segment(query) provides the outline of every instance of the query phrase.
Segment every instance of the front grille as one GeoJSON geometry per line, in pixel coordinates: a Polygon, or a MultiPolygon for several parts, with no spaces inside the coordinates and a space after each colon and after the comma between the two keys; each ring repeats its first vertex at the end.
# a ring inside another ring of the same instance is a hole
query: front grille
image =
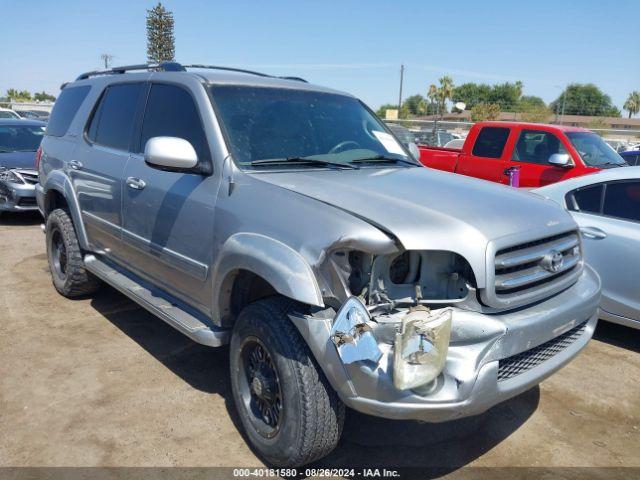
{"type": "Polygon", "coordinates": [[[18,202],[18,206],[25,207],[29,207],[38,205],[35,197],[22,197],[18,202]]]}
{"type": "Polygon", "coordinates": [[[575,230],[565,233],[510,247],[499,250],[495,256],[495,270],[494,285],[496,297],[500,299],[508,299],[534,292],[542,287],[552,286],[552,284],[561,282],[575,270],[581,263],[579,236],[575,230]]]}
{"type": "Polygon", "coordinates": [[[531,349],[499,361],[498,376],[498,381],[507,380],[523,373],[539,365],[545,361],[551,358],[569,346],[575,341],[584,333],[587,323],[586,321],[581,324],[551,340],[531,349]]]}

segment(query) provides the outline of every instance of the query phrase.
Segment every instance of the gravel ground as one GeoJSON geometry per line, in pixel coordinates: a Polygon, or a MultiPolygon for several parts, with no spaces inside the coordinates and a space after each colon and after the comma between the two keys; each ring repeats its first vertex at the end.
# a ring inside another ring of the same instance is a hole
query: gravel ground
{"type": "MultiPolygon", "coordinates": [[[[39,215],[3,215],[0,219],[0,357],[0,467],[27,466],[216,466],[247,467],[263,465],[244,441],[232,403],[228,373],[228,349],[212,349],[195,344],[107,286],[90,299],[67,300],[56,293],[50,282],[39,215]]],[[[469,421],[436,426],[414,422],[394,422],[349,412],[342,440],[336,451],[317,466],[396,466],[441,467],[446,474],[464,466],[501,467],[640,467],[640,332],[601,322],[592,343],[568,366],[533,389],[469,421]]]]}

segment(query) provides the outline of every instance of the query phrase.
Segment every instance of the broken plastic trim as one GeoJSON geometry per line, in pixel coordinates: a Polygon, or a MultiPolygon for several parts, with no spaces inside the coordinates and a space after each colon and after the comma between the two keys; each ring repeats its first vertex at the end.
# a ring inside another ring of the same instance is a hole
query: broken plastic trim
{"type": "Polygon", "coordinates": [[[376,340],[368,323],[370,319],[369,313],[363,303],[356,297],[350,297],[343,305],[338,312],[335,318],[331,331],[331,338],[343,363],[347,364],[359,361],[369,360],[376,363],[380,360],[382,353],[379,348],[376,340]]]}

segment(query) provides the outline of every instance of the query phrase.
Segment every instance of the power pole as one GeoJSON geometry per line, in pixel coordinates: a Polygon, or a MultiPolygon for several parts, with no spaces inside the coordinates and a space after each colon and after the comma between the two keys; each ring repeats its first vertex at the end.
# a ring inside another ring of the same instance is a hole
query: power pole
{"type": "Polygon", "coordinates": [[[401,108],[402,102],[403,79],[404,70],[405,68],[403,64],[402,63],[400,70],[400,81],[399,90],[398,111],[398,117],[400,117],[401,108]]]}
{"type": "Polygon", "coordinates": [[[562,107],[560,120],[560,124],[562,125],[565,112],[566,98],[567,89],[565,87],[565,89],[563,93],[562,107]]]}
{"type": "Polygon", "coordinates": [[[104,53],[102,54],[101,55],[101,59],[103,60],[105,69],[108,69],[112,59],[113,59],[114,56],[110,54],[104,53]]]}

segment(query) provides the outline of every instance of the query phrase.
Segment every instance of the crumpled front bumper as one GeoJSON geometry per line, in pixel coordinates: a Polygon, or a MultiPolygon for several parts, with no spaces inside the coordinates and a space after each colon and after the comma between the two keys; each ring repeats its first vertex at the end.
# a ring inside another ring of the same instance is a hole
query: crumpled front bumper
{"type": "Polygon", "coordinates": [[[592,336],[597,322],[597,312],[600,295],[600,279],[590,267],[586,266],[577,283],[556,296],[527,308],[500,314],[485,314],[454,309],[451,341],[444,370],[428,391],[397,390],[393,384],[393,348],[382,344],[383,356],[376,366],[371,362],[342,363],[328,334],[332,319],[292,317],[293,321],[301,331],[328,379],[346,405],[364,413],[387,418],[442,422],[482,413],[497,404],[533,387],[565,365],[585,347],[592,336]],[[529,353],[533,356],[548,342],[572,334],[570,341],[562,343],[562,348],[538,364],[527,360],[529,353]],[[498,379],[500,363],[519,354],[525,367],[514,376],[498,379]]]}
{"type": "Polygon", "coordinates": [[[31,184],[22,184],[0,181],[0,211],[33,211],[38,209],[36,200],[35,185],[31,184]]]}

